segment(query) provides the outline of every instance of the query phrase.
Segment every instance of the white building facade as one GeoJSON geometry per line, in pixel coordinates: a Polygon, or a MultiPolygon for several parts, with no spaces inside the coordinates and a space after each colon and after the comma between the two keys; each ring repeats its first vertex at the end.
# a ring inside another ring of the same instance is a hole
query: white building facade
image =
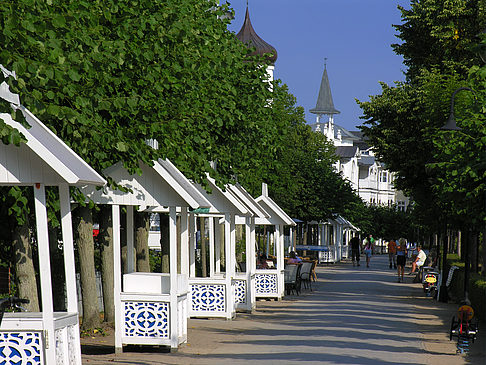
{"type": "Polygon", "coordinates": [[[373,205],[396,206],[398,210],[406,211],[409,204],[409,198],[394,188],[394,174],[387,170],[384,164],[377,160],[372,149],[367,143],[360,131],[349,131],[334,123],[334,115],[340,113],[334,106],[326,66],[323,74],[316,107],[309,111],[316,115],[316,122],[310,125],[313,131],[324,134],[336,147],[336,154],[339,158],[335,165],[336,170],[342,173],[343,177],[348,180],[353,188],[365,203],[373,205]]]}

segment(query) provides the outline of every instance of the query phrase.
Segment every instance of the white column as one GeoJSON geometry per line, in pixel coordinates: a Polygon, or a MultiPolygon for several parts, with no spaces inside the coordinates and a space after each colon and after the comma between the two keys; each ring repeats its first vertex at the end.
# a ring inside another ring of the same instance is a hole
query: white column
{"type": "Polygon", "coordinates": [[[210,277],[213,278],[215,273],[215,234],[214,223],[214,219],[213,217],[209,217],[208,221],[209,239],[209,261],[210,277]]]}
{"type": "Polygon", "coordinates": [[[115,353],[122,353],[122,339],[124,324],[123,310],[121,300],[121,293],[122,289],[121,282],[121,275],[122,271],[121,266],[120,220],[120,210],[118,205],[112,205],[112,212],[113,236],[114,282],[114,298],[115,320],[115,353]]]}
{"type": "Polygon", "coordinates": [[[219,217],[218,217],[214,219],[216,220],[214,228],[215,232],[214,234],[215,242],[215,273],[221,273],[221,229],[222,229],[221,225],[219,221],[219,217]]]}
{"type": "Polygon", "coordinates": [[[66,288],[67,302],[67,311],[73,313],[78,312],[77,304],[77,300],[75,268],[73,235],[71,214],[70,205],[70,200],[69,187],[66,183],[59,186],[60,203],[61,221],[65,271],[66,288]]]}
{"type": "Polygon", "coordinates": [[[46,335],[46,363],[50,364],[54,364],[56,360],[56,344],[54,326],[54,319],[52,293],[51,268],[49,247],[48,230],[48,225],[45,192],[45,184],[37,184],[34,188],[35,210],[36,219],[37,237],[39,261],[42,310],[43,327],[46,335]]]}
{"type": "Polygon", "coordinates": [[[190,214],[189,212],[189,276],[191,277],[195,277],[196,275],[195,264],[195,259],[196,237],[196,227],[195,214],[191,212],[190,214]]]}
{"type": "MultiPolygon", "coordinates": [[[[61,184],[59,187],[62,234],[63,248],[64,255],[65,277],[67,304],[67,312],[72,313],[78,313],[75,264],[73,235],[71,211],[70,206],[70,199],[69,186],[66,184],[61,184]]],[[[74,346],[75,356],[81,365],[81,349],[79,331],[79,323],[78,321],[74,327],[74,346]]]]}
{"type": "Polygon", "coordinates": [[[133,206],[127,206],[126,221],[127,233],[126,231],[127,243],[127,273],[131,273],[136,271],[135,263],[134,248],[134,213],[133,206]]]}
{"type": "Polygon", "coordinates": [[[278,295],[280,299],[284,294],[284,273],[283,244],[283,237],[282,232],[283,234],[282,226],[278,225],[275,225],[275,234],[276,238],[275,243],[277,251],[277,275],[278,281],[277,285],[278,289],[278,295]]]}
{"type": "Polygon", "coordinates": [[[187,277],[189,277],[189,222],[188,207],[182,207],[181,210],[181,269],[181,273],[187,277]]]}
{"type": "Polygon", "coordinates": [[[225,214],[224,228],[225,258],[225,266],[226,274],[225,272],[226,292],[226,315],[229,320],[232,315],[233,310],[232,289],[232,279],[233,275],[232,262],[231,256],[232,256],[231,244],[232,226],[231,218],[232,218],[230,214],[225,214]]]}
{"type": "Polygon", "coordinates": [[[246,217],[245,232],[246,242],[246,267],[247,289],[247,298],[248,308],[251,312],[254,308],[256,303],[255,294],[255,288],[253,280],[255,274],[256,266],[254,237],[255,235],[255,229],[252,217],[246,217]]]}
{"type": "Polygon", "coordinates": [[[178,291],[177,282],[177,242],[176,207],[169,207],[169,237],[170,247],[169,256],[170,260],[169,264],[170,270],[170,321],[169,325],[170,331],[170,338],[171,348],[178,348],[178,316],[177,295],[178,291]]]}

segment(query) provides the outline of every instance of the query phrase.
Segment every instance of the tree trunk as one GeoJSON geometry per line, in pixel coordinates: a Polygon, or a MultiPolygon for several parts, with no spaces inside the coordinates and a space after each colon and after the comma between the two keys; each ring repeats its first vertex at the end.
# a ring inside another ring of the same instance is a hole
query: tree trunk
{"type": "Polygon", "coordinates": [[[202,277],[207,277],[207,264],[206,253],[207,249],[205,232],[205,218],[199,218],[200,226],[200,233],[201,253],[201,257],[202,273],[202,277]]]}
{"type": "Polygon", "coordinates": [[[462,257],[461,254],[462,235],[462,231],[460,230],[459,229],[458,234],[457,251],[456,251],[460,259],[462,257]]]}
{"type": "Polygon", "coordinates": [[[135,212],[135,238],[136,260],[136,272],[150,272],[150,258],[148,245],[149,223],[149,213],[143,212],[135,212]]]}
{"type": "Polygon", "coordinates": [[[55,311],[66,311],[65,283],[64,258],[63,253],[59,248],[58,237],[58,228],[49,225],[49,246],[50,250],[51,272],[53,303],[53,307],[55,311]]]}
{"type": "Polygon", "coordinates": [[[471,235],[469,250],[471,270],[471,272],[475,273],[478,271],[477,264],[477,257],[478,239],[479,237],[478,232],[474,231],[471,235]]]}
{"type": "Polygon", "coordinates": [[[486,276],[486,226],[483,227],[482,242],[482,259],[481,272],[483,276],[486,276]]]}
{"type": "Polygon", "coordinates": [[[170,273],[169,258],[169,216],[166,214],[160,214],[160,237],[161,253],[162,257],[161,259],[162,273],[170,273]]]}
{"type": "Polygon", "coordinates": [[[13,234],[13,244],[15,252],[15,262],[16,280],[18,287],[18,296],[22,298],[30,299],[30,303],[23,305],[30,312],[38,312],[40,311],[36,277],[33,260],[32,249],[30,242],[30,234],[28,221],[25,224],[16,228],[13,234]]]}
{"type": "Polygon", "coordinates": [[[101,250],[102,281],[104,312],[104,322],[110,323],[114,323],[115,319],[114,302],[114,262],[113,239],[112,210],[111,206],[107,205],[103,205],[101,208],[100,217],[100,229],[98,237],[101,250]]]}
{"type": "Polygon", "coordinates": [[[82,299],[83,317],[81,329],[85,330],[100,327],[101,322],[99,314],[98,301],[96,286],[94,255],[93,224],[92,213],[88,207],[78,207],[74,212],[76,216],[75,223],[76,221],[77,245],[78,249],[82,299]]]}

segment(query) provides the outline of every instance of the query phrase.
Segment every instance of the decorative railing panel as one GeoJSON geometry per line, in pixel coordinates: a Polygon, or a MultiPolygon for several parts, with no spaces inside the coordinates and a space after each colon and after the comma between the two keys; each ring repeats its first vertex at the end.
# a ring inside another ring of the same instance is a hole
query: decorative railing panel
{"type": "Polygon", "coordinates": [[[267,273],[263,274],[258,272],[255,276],[255,286],[256,296],[264,294],[278,294],[278,282],[277,273],[267,273]]]}
{"type": "Polygon", "coordinates": [[[128,337],[144,337],[169,338],[169,303],[157,302],[136,302],[124,302],[124,308],[125,324],[124,335],[128,337]]]}
{"type": "Polygon", "coordinates": [[[191,304],[193,312],[226,312],[226,296],[225,285],[219,284],[191,284],[191,304]]]}
{"type": "Polygon", "coordinates": [[[0,332],[0,360],[5,364],[26,364],[39,365],[44,364],[43,344],[41,332],[23,332],[17,331],[15,332],[0,332]]]}
{"type": "Polygon", "coordinates": [[[247,292],[246,294],[247,286],[247,281],[243,279],[234,279],[232,282],[232,286],[234,293],[234,298],[235,304],[246,304],[247,302],[247,292]]]}

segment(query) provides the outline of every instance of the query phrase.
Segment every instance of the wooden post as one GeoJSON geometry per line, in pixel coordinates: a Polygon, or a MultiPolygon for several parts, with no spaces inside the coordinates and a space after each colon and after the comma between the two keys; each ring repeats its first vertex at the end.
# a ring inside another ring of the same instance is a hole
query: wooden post
{"type": "Polygon", "coordinates": [[[169,253],[170,261],[169,265],[170,267],[170,311],[169,309],[170,317],[170,322],[169,326],[170,330],[170,338],[171,348],[173,349],[178,347],[178,316],[177,295],[178,291],[177,282],[177,237],[176,218],[177,220],[176,211],[176,207],[169,207],[169,235],[170,249],[169,253]]]}
{"type": "Polygon", "coordinates": [[[41,290],[42,316],[45,339],[46,361],[47,364],[56,363],[56,343],[54,325],[51,272],[49,245],[48,232],[48,225],[45,192],[45,184],[38,184],[34,187],[35,211],[36,219],[37,237],[39,261],[41,290]]]}
{"type": "Polygon", "coordinates": [[[215,230],[214,219],[216,218],[210,217],[208,222],[209,236],[209,261],[210,277],[214,277],[215,271],[215,230]]]}
{"type": "Polygon", "coordinates": [[[195,258],[196,236],[196,231],[195,216],[193,212],[189,213],[189,269],[190,277],[195,277],[196,275],[195,264],[195,258]]]}
{"type": "Polygon", "coordinates": [[[114,275],[114,296],[115,318],[115,353],[122,353],[122,337],[124,325],[124,316],[122,315],[123,311],[121,300],[121,295],[122,287],[121,282],[122,276],[121,265],[120,220],[120,210],[118,205],[112,205],[112,212],[113,236],[114,266],[113,264],[114,275]]]}
{"type": "Polygon", "coordinates": [[[182,207],[181,210],[181,269],[181,274],[186,275],[186,277],[189,277],[189,216],[187,207],[182,207]]]}
{"type": "MultiPolygon", "coordinates": [[[[74,252],[74,248],[72,224],[70,205],[70,201],[69,186],[66,184],[59,185],[60,206],[62,233],[65,273],[67,304],[67,313],[78,313],[78,304],[76,288],[76,276],[74,252]]],[[[75,344],[73,349],[76,353],[76,358],[81,360],[81,349],[79,331],[79,323],[78,321],[74,327],[74,338],[73,340],[75,344]]]]}

